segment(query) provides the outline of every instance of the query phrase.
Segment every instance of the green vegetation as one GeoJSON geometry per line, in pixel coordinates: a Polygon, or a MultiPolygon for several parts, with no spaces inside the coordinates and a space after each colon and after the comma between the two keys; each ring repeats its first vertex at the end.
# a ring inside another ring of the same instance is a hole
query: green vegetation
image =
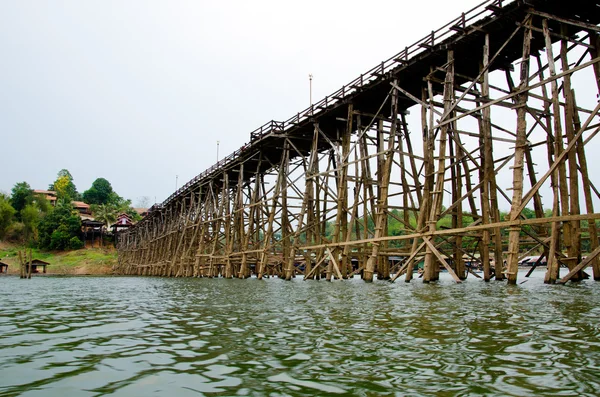
{"type": "Polygon", "coordinates": [[[73,180],[73,178],[69,171],[65,169],[63,169],[58,173],[57,178],[53,184],[49,185],[49,190],[56,192],[58,199],[73,200],[80,200],[82,196],[78,193],[73,180]]]}
{"type": "Polygon", "coordinates": [[[16,211],[10,202],[7,196],[0,193],[0,239],[3,239],[7,231],[11,224],[16,211]]]}
{"type": "Polygon", "coordinates": [[[17,219],[21,220],[20,213],[24,208],[25,206],[33,201],[33,192],[28,183],[26,182],[16,183],[11,192],[11,197],[10,202],[17,214],[17,219]]]}
{"type": "Polygon", "coordinates": [[[12,190],[10,196],[0,193],[0,240],[24,244],[30,247],[52,250],[72,250],[84,247],[80,212],[74,207],[73,203],[82,199],[90,206],[93,218],[104,223],[107,228],[116,221],[117,217],[120,213],[127,213],[134,221],[141,218],[131,206],[131,201],[123,198],[114,191],[109,181],[103,178],[99,178],[94,181],[91,187],[82,194],[78,192],[71,174],[68,170],[62,169],[58,173],[55,181],[49,185],[50,193],[53,203],[47,200],[46,193],[37,195],[27,182],[16,183],[12,190]]]}
{"type": "Polygon", "coordinates": [[[117,195],[113,190],[111,184],[106,179],[102,178],[97,178],[89,189],[83,193],[83,198],[86,203],[91,204],[95,204],[100,205],[109,203],[114,202],[117,195]]]}
{"type": "Polygon", "coordinates": [[[80,247],[84,244],[79,240],[78,236],[81,230],[81,221],[71,203],[63,200],[57,200],[57,203],[53,211],[46,215],[39,224],[39,247],[52,250],[64,250],[76,247],[80,247]],[[74,239],[80,241],[74,243],[74,239]]]}

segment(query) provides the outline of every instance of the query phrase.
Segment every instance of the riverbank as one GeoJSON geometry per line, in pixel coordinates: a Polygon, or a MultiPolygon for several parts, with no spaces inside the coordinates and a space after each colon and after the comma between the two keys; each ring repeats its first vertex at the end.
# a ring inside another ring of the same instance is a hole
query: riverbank
{"type": "MultiPolygon", "coordinates": [[[[49,263],[47,270],[47,274],[61,275],[108,275],[112,274],[112,268],[117,262],[117,252],[112,246],[104,248],[85,248],[77,250],[67,251],[42,251],[36,248],[32,248],[32,258],[41,260],[49,263]]],[[[18,250],[30,252],[27,247],[0,242],[0,261],[9,265],[8,274],[19,275],[19,267],[18,250]]]]}

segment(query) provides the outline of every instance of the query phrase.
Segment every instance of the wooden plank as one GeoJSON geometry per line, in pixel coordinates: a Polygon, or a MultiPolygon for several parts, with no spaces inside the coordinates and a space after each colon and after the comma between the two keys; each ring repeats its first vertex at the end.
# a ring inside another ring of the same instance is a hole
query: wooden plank
{"type": "Polygon", "coordinates": [[[331,251],[328,247],[326,250],[329,256],[331,261],[333,262],[333,266],[336,273],[336,275],[340,280],[342,279],[342,275],[339,267],[338,264],[331,251]]]}
{"type": "Polygon", "coordinates": [[[462,281],[446,261],[441,254],[431,242],[429,238],[425,238],[424,241],[429,247],[434,255],[435,255],[442,264],[448,271],[449,273],[456,282],[457,283],[461,283],[462,281]]]}
{"type": "Polygon", "coordinates": [[[557,281],[557,284],[564,284],[568,281],[575,275],[586,268],[600,253],[600,247],[598,247],[588,255],[585,260],[584,260],[572,269],[569,272],[566,276],[557,281]]]}

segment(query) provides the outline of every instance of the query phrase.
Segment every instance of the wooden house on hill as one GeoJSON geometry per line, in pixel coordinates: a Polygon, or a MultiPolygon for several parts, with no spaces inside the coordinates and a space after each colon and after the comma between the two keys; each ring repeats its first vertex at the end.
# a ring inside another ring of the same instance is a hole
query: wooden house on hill
{"type": "Polygon", "coordinates": [[[39,195],[43,196],[50,202],[52,206],[55,206],[57,199],[57,195],[56,191],[46,190],[33,190],[34,195],[39,195]]]}
{"type": "Polygon", "coordinates": [[[0,273],[8,273],[8,267],[9,265],[3,262],[0,262],[0,273]]]}
{"type": "Polygon", "coordinates": [[[80,201],[72,201],[72,204],[77,211],[81,214],[89,215],[91,214],[91,210],[90,205],[84,202],[80,201]]]}
{"type": "Polygon", "coordinates": [[[133,220],[129,215],[125,213],[121,213],[117,218],[117,221],[112,225],[111,226],[113,233],[117,233],[121,231],[125,230],[134,225],[134,221],[133,220]]]}
{"type": "MultiPolygon", "coordinates": [[[[56,206],[57,196],[57,192],[49,190],[40,190],[34,189],[33,192],[35,195],[39,195],[43,196],[50,202],[52,206],[56,206]]],[[[71,203],[78,212],[82,215],[91,215],[91,210],[90,205],[82,201],[72,201],[71,203]]]]}
{"type": "Polygon", "coordinates": [[[82,216],[82,234],[84,246],[91,246],[91,247],[103,245],[103,239],[105,226],[103,222],[97,221],[90,217],[84,219],[82,216]]]}

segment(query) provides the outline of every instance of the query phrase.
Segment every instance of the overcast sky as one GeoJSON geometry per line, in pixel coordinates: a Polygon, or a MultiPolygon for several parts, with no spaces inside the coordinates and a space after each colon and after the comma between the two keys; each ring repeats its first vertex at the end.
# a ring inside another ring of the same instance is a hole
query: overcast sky
{"type": "Polygon", "coordinates": [[[0,190],[8,193],[16,182],[27,181],[33,188],[44,189],[53,182],[59,169],[68,168],[80,193],[89,188],[95,177],[107,178],[119,194],[136,202],[142,195],[161,201],[174,191],[178,174],[180,186],[216,162],[216,140],[220,140],[221,159],[249,141],[249,132],[272,119],[285,120],[309,105],[308,73],[313,73],[313,99],[318,100],[480,2],[476,0],[429,0],[417,2],[380,0],[362,1],[144,1],[20,1],[0,1],[0,136],[2,159],[0,190]]]}

